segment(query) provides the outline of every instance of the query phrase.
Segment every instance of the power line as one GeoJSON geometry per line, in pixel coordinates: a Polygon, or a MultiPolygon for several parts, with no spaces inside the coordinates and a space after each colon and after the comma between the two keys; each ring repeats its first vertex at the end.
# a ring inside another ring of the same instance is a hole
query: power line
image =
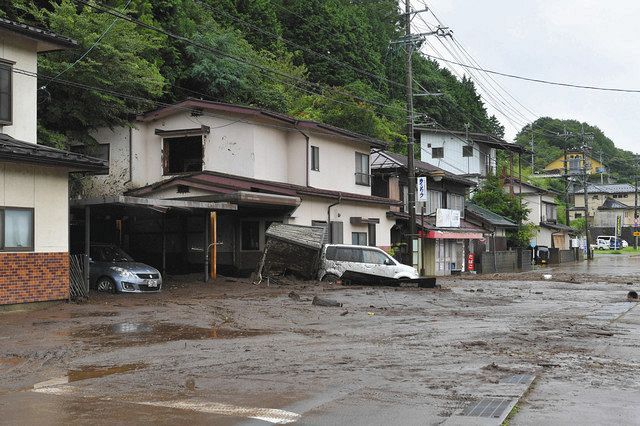
{"type": "Polygon", "coordinates": [[[490,74],[499,75],[505,77],[544,84],[581,89],[616,92],[629,93],[640,93],[640,89],[635,89],[615,88],[585,85],[570,83],[559,82],[528,77],[485,69],[465,64],[435,56],[434,55],[424,54],[431,59],[445,62],[457,65],[466,68],[485,72],[490,74]]]}
{"type": "MultiPolygon", "coordinates": [[[[66,73],[86,57],[102,40],[111,30],[120,18],[115,18],[111,23],[100,35],[90,47],[77,59],[66,68],[60,72],[49,81],[39,89],[46,90],[48,84],[59,77],[66,73]]],[[[132,0],[128,0],[123,9],[123,12],[125,12],[132,0]]]]}

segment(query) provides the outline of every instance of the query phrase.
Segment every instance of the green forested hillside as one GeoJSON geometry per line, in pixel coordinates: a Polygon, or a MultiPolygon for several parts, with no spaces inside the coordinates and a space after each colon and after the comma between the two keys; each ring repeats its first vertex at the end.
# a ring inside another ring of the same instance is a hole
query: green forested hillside
{"type": "MultiPolygon", "coordinates": [[[[396,0],[116,0],[90,4],[114,8],[153,27],[145,28],[88,6],[81,0],[2,0],[0,10],[7,18],[46,27],[77,40],[80,46],[75,50],[41,55],[39,62],[39,121],[42,142],[63,146],[70,137],[83,139],[91,128],[123,124],[132,115],[168,103],[190,97],[261,106],[282,112],[347,128],[393,142],[402,150],[404,138],[405,109],[404,92],[404,54],[401,45],[392,43],[402,34],[396,0]]],[[[471,130],[501,133],[502,129],[495,117],[489,117],[471,80],[461,81],[435,63],[416,55],[414,59],[416,90],[444,93],[443,97],[416,97],[415,107],[418,114],[425,114],[445,127],[462,130],[465,123],[471,123],[471,130]]]]}
{"type": "MultiPolygon", "coordinates": [[[[535,171],[542,171],[547,164],[563,155],[564,149],[578,149],[583,145],[579,137],[574,136],[566,138],[559,135],[567,133],[578,135],[583,131],[588,135],[592,135],[586,141],[591,150],[591,156],[597,160],[602,160],[611,176],[618,181],[623,182],[634,178],[630,171],[634,166],[634,153],[617,148],[612,140],[608,137],[596,126],[569,119],[557,119],[546,117],[541,117],[533,123],[533,134],[535,158],[535,171]]],[[[515,142],[530,149],[532,132],[529,127],[524,127],[516,137],[515,142]]]]}

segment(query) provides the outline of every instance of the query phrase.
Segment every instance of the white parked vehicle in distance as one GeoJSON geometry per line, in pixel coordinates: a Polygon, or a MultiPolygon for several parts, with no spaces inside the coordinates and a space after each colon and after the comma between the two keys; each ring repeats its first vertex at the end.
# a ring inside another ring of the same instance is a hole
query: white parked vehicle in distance
{"type": "Polygon", "coordinates": [[[595,244],[593,244],[591,248],[594,250],[596,249],[601,250],[609,250],[610,248],[610,240],[608,239],[604,239],[598,238],[595,244]]]}
{"type": "Polygon", "coordinates": [[[397,261],[382,250],[376,247],[351,245],[333,244],[328,244],[323,247],[321,255],[320,267],[318,273],[318,279],[322,281],[335,281],[341,278],[345,272],[350,272],[375,276],[393,279],[416,279],[420,277],[418,271],[412,267],[401,263],[397,261]]]}

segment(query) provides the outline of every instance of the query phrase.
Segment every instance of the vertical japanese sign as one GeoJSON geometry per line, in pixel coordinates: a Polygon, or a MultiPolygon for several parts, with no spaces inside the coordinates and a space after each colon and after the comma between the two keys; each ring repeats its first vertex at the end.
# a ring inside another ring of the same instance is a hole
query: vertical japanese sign
{"type": "Polygon", "coordinates": [[[424,202],[428,201],[427,190],[427,178],[425,177],[418,177],[417,182],[417,201],[420,202],[424,202]]]}
{"type": "Polygon", "coordinates": [[[616,224],[615,235],[616,237],[620,237],[621,236],[622,220],[622,216],[618,215],[616,218],[616,224]]]}

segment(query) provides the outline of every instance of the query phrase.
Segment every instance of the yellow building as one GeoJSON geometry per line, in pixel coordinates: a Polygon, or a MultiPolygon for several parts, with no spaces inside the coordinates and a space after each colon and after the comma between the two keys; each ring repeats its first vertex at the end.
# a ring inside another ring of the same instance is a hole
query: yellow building
{"type": "MultiPolygon", "coordinates": [[[[573,175],[582,173],[583,163],[583,152],[568,152],[565,161],[565,156],[563,155],[550,163],[544,168],[545,172],[564,174],[565,162],[567,160],[567,166],[568,174],[573,175]]],[[[605,170],[605,166],[600,162],[588,156],[587,157],[587,165],[588,173],[591,174],[603,173],[605,170]]]]}

